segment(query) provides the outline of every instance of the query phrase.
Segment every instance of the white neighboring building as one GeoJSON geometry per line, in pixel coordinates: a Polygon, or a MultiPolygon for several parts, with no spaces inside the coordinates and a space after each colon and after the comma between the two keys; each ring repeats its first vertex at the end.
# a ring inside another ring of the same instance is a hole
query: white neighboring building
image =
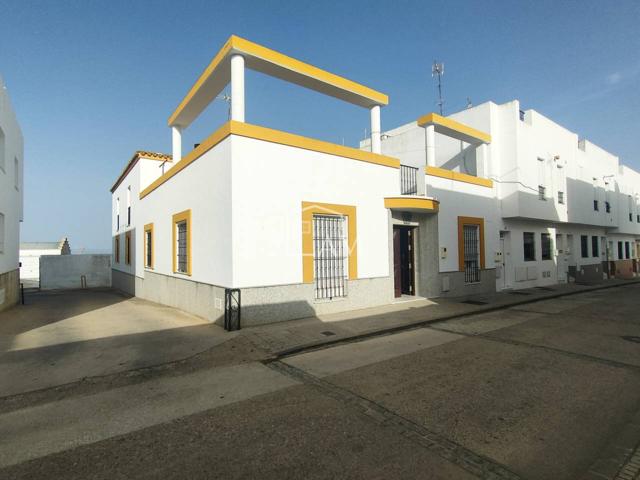
{"type": "Polygon", "coordinates": [[[40,280],[40,257],[44,255],[70,255],[71,251],[69,243],[67,238],[64,238],[58,242],[24,242],[20,244],[20,251],[19,255],[20,261],[20,280],[40,280]]]}
{"type": "MultiPolygon", "coordinates": [[[[489,102],[451,115],[445,120],[454,120],[489,134],[491,140],[481,150],[464,141],[454,145],[445,137],[436,134],[431,143],[435,152],[433,166],[450,170],[454,176],[461,173],[486,177],[494,184],[494,214],[489,213],[489,203],[485,210],[490,217],[499,219],[494,225],[497,242],[492,245],[496,271],[496,289],[517,289],[546,286],[571,281],[594,283],[610,277],[629,278],[637,275],[640,233],[640,215],[638,197],[640,193],[640,174],[620,164],[618,158],[557,124],[533,110],[521,111],[518,100],[499,105],[489,102]]],[[[428,138],[418,121],[383,133],[382,152],[399,157],[403,164],[428,157],[428,138]]],[[[439,179],[433,178],[434,169],[427,166],[427,188],[441,203],[441,217],[445,204],[443,193],[437,190],[439,179]]],[[[456,187],[458,202],[468,202],[458,195],[463,192],[456,187]]]]}
{"type": "Polygon", "coordinates": [[[23,180],[24,162],[22,133],[10,101],[7,90],[0,76],[0,311],[17,303],[19,296],[19,235],[20,223],[23,219],[23,180]]]}

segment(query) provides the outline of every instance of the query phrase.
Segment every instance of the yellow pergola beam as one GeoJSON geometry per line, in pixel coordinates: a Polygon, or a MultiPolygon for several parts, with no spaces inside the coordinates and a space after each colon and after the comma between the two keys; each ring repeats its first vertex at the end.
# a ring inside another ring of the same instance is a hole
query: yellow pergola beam
{"type": "Polygon", "coordinates": [[[355,82],[237,36],[232,35],[218,52],[170,117],[168,121],[169,126],[179,126],[186,127],[208,106],[230,81],[231,74],[230,61],[231,54],[242,54],[247,68],[311,89],[356,105],[368,108],[378,105],[387,105],[389,100],[387,95],[355,82]]]}
{"type": "Polygon", "coordinates": [[[487,143],[491,143],[491,135],[450,118],[444,117],[436,113],[432,112],[421,117],[417,120],[418,126],[424,127],[433,125],[436,132],[458,139],[470,144],[487,143]]]}

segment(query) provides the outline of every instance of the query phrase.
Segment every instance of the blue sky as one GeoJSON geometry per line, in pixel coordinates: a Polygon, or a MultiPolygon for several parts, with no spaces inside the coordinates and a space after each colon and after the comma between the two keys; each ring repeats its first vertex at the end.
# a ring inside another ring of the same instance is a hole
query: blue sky
{"type": "MultiPolygon", "coordinates": [[[[464,108],[468,96],[475,105],[488,100],[503,102],[518,98],[525,108],[533,108],[621,157],[622,161],[640,170],[640,1],[492,1],[488,2],[428,1],[226,1],[63,1],[0,0],[3,24],[0,34],[0,74],[4,77],[25,136],[25,220],[22,227],[23,241],[54,240],[67,234],[74,248],[110,249],[110,187],[135,149],[170,152],[170,132],[166,124],[167,118],[229,35],[234,33],[387,93],[391,104],[382,111],[383,129],[393,128],[435,109],[436,89],[429,70],[435,58],[445,62],[444,94],[446,114],[464,108]]],[[[247,121],[355,147],[368,125],[368,111],[253,73],[247,73],[247,121]]],[[[185,133],[186,145],[200,141],[227,118],[226,104],[216,101],[185,133]]]]}

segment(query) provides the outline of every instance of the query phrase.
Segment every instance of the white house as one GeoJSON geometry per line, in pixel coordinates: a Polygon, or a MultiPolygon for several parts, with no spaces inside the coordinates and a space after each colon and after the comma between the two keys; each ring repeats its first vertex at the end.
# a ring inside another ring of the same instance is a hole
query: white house
{"type": "Polygon", "coordinates": [[[136,152],[112,187],[113,285],[128,293],[189,311],[216,322],[223,316],[229,289],[240,289],[243,324],[257,324],[386,304],[401,298],[460,296],[545,285],[563,281],[601,281],[607,275],[634,275],[638,223],[630,222],[627,213],[640,214],[635,203],[636,173],[619,166],[617,159],[533,111],[521,112],[517,101],[501,105],[488,103],[445,117],[430,112],[413,122],[381,134],[380,109],[389,102],[385,94],[233,35],[216,55],[168,120],[173,142],[172,155],[142,151],[136,152]],[[245,118],[244,75],[246,67],[370,110],[371,138],[355,149],[248,123],[245,118]],[[194,149],[183,154],[181,138],[183,132],[230,82],[231,86],[231,118],[194,149]],[[622,245],[620,258],[611,256],[622,245]]]}
{"type": "Polygon", "coordinates": [[[20,249],[19,253],[20,263],[20,280],[38,280],[40,277],[40,257],[44,255],[71,255],[71,250],[67,237],[57,242],[24,242],[20,243],[20,249]]]}
{"type": "Polygon", "coordinates": [[[20,223],[23,219],[23,172],[24,162],[22,133],[10,101],[6,87],[0,76],[0,311],[17,303],[19,296],[19,235],[20,223]]]}
{"type": "Polygon", "coordinates": [[[419,194],[405,198],[400,195],[400,164],[397,159],[380,154],[380,108],[388,103],[387,96],[372,89],[233,35],[218,53],[169,119],[173,140],[173,156],[142,152],[135,155],[112,188],[113,208],[113,285],[133,294],[188,310],[215,321],[223,315],[225,288],[241,288],[243,324],[268,322],[389,303],[393,298],[391,209],[403,209],[426,217],[436,212],[439,204],[419,194]],[[372,151],[364,151],[246,123],[244,109],[244,71],[246,67],[369,109],[374,140],[372,151]],[[182,155],[181,134],[230,81],[231,85],[231,119],[194,149],[182,155]],[[162,174],[158,161],[167,164],[162,174]]]}

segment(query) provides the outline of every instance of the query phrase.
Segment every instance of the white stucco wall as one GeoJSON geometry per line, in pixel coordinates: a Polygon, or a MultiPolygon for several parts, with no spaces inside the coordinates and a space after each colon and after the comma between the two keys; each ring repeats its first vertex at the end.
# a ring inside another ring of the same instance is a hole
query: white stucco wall
{"type": "Polygon", "coordinates": [[[49,289],[63,289],[107,287],[111,286],[111,263],[109,254],[75,254],[71,255],[45,255],[39,258],[40,264],[40,288],[44,290],[49,289]]]}
{"type": "Polygon", "coordinates": [[[0,127],[2,139],[0,141],[0,212],[3,216],[4,232],[0,231],[0,274],[17,269],[19,262],[19,229],[20,223],[23,219],[24,164],[23,143],[22,133],[20,128],[7,91],[4,86],[2,78],[0,76],[0,127]],[[16,158],[18,167],[17,174],[18,182],[16,186],[16,173],[15,162],[16,158]]]}
{"type": "Polygon", "coordinates": [[[112,259],[114,269],[144,277],[143,238],[144,225],[154,223],[154,272],[200,282],[223,286],[232,286],[231,253],[231,162],[230,139],[226,139],[144,198],[140,199],[141,168],[154,169],[160,164],[156,161],[140,161],[112,194],[112,234],[115,235],[115,212],[116,198],[120,198],[121,223],[120,262],[115,262],[115,255],[112,259]],[[172,221],[173,215],[191,208],[192,275],[173,274],[172,221]],[[132,252],[131,265],[125,264],[125,234],[128,229],[132,232],[132,252]],[[131,185],[132,211],[132,225],[126,228],[126,188],[131,185]]]}
{"type": "Polygon", "coordinates": [[[243,287],[302,283],[302,201],[356,206],[358,279],[389,276],[388,211],[384,206],[384,196],[398,195],[399,169],[243,137],[233,136],[233,248],[234,286],[243,287]]]}
{"type": "Polygon", "coordinates": [[[32,279],[30,280],[38,279],[40,275],[39,271],[40,257],[46,255],[61,255],[61,249],[30,249],[28,250],[20,250],[20,278],[23,279],[32,279]]]}

